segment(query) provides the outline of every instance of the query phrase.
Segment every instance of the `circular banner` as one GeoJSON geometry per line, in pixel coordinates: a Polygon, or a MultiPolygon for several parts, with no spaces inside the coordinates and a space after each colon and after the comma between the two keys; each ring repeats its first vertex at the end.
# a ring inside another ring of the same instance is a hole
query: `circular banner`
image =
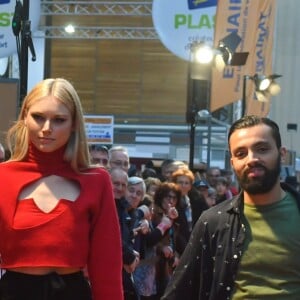
{"type": "MultiPolygon", "coordinates": [[[[0,58],[9,56],[17,52],[16,41],[16,37],[13,32],[12,27],[12,23],[15,13],[16,2],[21,2],[21,10],[22,8],[22,2],[14,0],[0,0],[0,58]]],[[[29,9],[29,13],[30,29],[33,33],[38,28],[40,17],[40,0],[30,1],[29,9]]],[[[16,12],[22,14],[22,11],[19,10],[16,12]]]]}
{"type": "Polygon", "coordinates": [[[153,0],[152,11],[152,17],[154,26],[161,41],[167,49],[177,56],[185,60],[189,60],[190,46],[193,42],[202,41],[212,46],[214,37],[215,17],[217,4],[217,0],[153,0]]]}

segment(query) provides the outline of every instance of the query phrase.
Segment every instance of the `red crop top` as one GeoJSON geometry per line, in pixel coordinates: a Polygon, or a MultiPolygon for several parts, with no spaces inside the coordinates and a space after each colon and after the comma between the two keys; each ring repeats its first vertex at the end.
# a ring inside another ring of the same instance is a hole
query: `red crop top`
{"type": "Polygon", "coordinates": [[[64,149],[60,149],[53,153],[42,153],[31,145],[28,158],[25,162],[9,162],[0,164],[0,243],[1,267],[5,269],[28,266],[33,267],[43,266],[64,267],[88,267],[88,273],[90,278],[94,300],[123,300],[121,274],[122,266],[121,243],[119,225],[109,175],[106,170],[98,168],[90,169],[80,174],[73,171],[69,164],[63,161],[63,155],[64,149]],[[80,186],[80,195],[75,201],[61,200],[51,212],[45,213],[36,206],[33,200],[29,199],[18,201],[18,195],[24,186],[38,179],[50,175],[61,176],[78,182],[80,186]]]}

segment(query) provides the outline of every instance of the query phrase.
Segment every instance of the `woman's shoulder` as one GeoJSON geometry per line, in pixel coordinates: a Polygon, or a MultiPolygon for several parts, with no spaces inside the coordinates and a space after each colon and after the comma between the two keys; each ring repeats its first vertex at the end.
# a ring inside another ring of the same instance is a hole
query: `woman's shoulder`
{"type": "Polygon", "coordinates": [[[91,167],[83,169],[79,172],[82,174],[88,175],[103,176],[109,176],[109,174],[106,168],[101,166],[91,166],[91,167]]]}
{"type": "Polygon", "coordinates": [[[0,163],[0,170],[1,170],[0,172],[5,171],[10,171],[10,170],[12,171],[17,170],[24,167],[24,163],[19,161],[7,160],[9,161],[7,161],[0,163]]]}
{"type": "Polygon", "coordinates": [[[80,174],[84,177],[85,177],[89,180],[96,180],[107,181],[107,180],[111,181],[110,175],[107,169],[103,167],[91,167],[80,171],[80,174]]]}
{"type": "Polygon", "coordinates": [[[105,168],[97,167],[93,168],[89,168],[81,170],[80,172],[75,175],[77,179],[85,185],[87,185],[96,189],[101,186],[101,187],[111,185],[111,180],[110,176],[108,172],[105,168]]]}

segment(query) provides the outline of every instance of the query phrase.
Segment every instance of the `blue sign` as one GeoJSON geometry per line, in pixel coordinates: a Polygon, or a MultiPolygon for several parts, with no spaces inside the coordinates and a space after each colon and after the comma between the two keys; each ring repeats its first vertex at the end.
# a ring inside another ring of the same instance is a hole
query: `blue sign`
{"type": "Polygon", "coordinates": [[[10,0],[0,0],[0,4],[6,4],[10,3],[10,0]]]}
{"type": "Polygon", "coordinates": [[[188,0],[188,5],[189,9],[196,9],[208,7],[217,6],[217,4],[218,0],[188,0]]]}

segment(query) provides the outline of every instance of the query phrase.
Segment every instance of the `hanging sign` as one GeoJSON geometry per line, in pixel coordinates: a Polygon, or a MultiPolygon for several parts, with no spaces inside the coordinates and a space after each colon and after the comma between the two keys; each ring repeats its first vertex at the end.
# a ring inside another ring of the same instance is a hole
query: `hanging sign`
{"type": "MultiPolygon", "coordinates": [[[[230,104],[240,99],[243,94],[243,75],[248,73],[251,77],[255,74],[272,74],[273,46],[273,41],[274,23],[276,11],[276,0],[264,0],[238,1],[233,5],[232,0],[221,0],[218,6],[216,16],[215,43],[230,32],[235,31],[242,38],[242,42],[236,52],[250,52],[245,66],[229,66],[222,72],[213,69],[212,76],[211,99],[211,105],[210,109],[212,112],[220,108],[230,104]]],[[[269,113],[270,101],[266,102],[259,102],[255,96],[253,82],[249,81],[249,89],[246,90],[247,103],[246,108],[246,114],[252,114],[265,116],[269,113]]]]}
{"type": "Polygon", "coordinates": [[[113,144],[114,124],[114,117],[111,115],[85,115],[84,117],[86,134],[87,138],[89,144],[113,144]]]}

